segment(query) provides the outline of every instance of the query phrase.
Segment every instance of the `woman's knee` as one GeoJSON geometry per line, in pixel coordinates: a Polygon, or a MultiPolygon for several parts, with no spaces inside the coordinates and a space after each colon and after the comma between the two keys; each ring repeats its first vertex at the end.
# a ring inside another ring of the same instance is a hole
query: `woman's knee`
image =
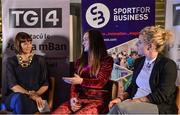
{"type": "Polygon", "coordinates": [[[29,98],[27,95],[20,93],[18,93],[18,95],[17,93],[15,97],[16,99],[15,98],[16,102],[25,102],[30,99],[29,98]]]}
{"type": "Polygon", "coordinates": [[[115,105],[110,109],[108,114],[118,114],[119,107],[116,105],[118,104],[115,105]]]}
{"type": "Polygon", "coordinates": [[[23,103],[26,102],[27,98],[28,100],[28,96],[24,94],[20,93],[16,93],[12,96],[11,100],[11,104],[10,104],[12,109],[13,108],[15,107],[13,106],[23,106],[23,103]]]}
{"type": "Polygon", "coordinates": [[[127,108],[123,103],[119,103],[115,105],[110,109],[109,114],[121,114],[126,113],[127,109],[127,108]]]}
{"type": "Polygon", "coordinates": [[[53,114],[70,114],[71,112],[69,102],[66,102],[64,103],[57,108],[51,113],[53,114]]]}
{"type": "Polygon", "coordinates": [[[33,113],[37,111],[38,111],[35,103],[26,95],[21,93],[18,93],[12,97],[11,102],[11,108],[13,109],[14,113],[33,113]]]}

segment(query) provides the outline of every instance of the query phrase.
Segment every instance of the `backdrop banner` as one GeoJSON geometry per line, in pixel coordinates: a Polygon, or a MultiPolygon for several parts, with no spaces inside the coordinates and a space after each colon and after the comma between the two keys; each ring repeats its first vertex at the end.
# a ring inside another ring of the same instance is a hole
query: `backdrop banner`
{"type": "Polygon", "coordinates": [[[141,29],[147,26],[151,26],[155,24],[155,0],[101,0],[82,0],[82,25],[83,33],[90,29],[97,29],[101,30],[102,34],[103,34],[105,43],[108,50],[108,52],[114,59],[114,63],[118,65],[114,65],[111,77],[112,80],[119,80],[120,77],[131,76],[132,72],[128,70],[132,69],[132,64],[134,60],[134,58],[137,58],[137,53],[135,44],[137,40],[138,39],[134,39],[137,38],[141,29]],[[136,53],[131,53],[134,52],[136,53]]]}
{"type": "MultiPolygon", "coordinates": [[[[48,64],[48,68],[49,76],[57,77],[62,76],[68,76],[69,74],[69,24],[70,4],[69,0],[29,0],[31,1],[23,0],[3,0],[1,1],[2,5],[2,18],[3,52],[3,65],[5,65],[7,57],[14,55],[14,46],[13,41],[15,37],[15,35],[19,32],[25,32],[31,35],[31,36],[33,40],[33,52],[36,54],[45,56],[48,64]]],[[[3,66],[3,76],[5,76],[5,67],[7,66],[3,66]]]]}
{"type": "Polygon", "coordinates": [[[140,30],[146,26],[154,25],[155,23],[155,0],[138,0],[134,1],[130,0],[82,0],[82,24],[83,32],[87,31],[89,29],[93,28],[100,29],[102,32],[104,36],[104,40],[106,43],[108,49],[133,39],[138,36],[140,30]]]}
{"type": "Polygon", "coordinates": [[[175,84],[180,85],[180,1],[178,0],[166,0],[166,12],[165,27],[173,32],[173,36],[174,40],[173,44],[170,45],[167,49],[167,56],[171,58],[176,62],[178,70],[178,77],[175,84]]]}

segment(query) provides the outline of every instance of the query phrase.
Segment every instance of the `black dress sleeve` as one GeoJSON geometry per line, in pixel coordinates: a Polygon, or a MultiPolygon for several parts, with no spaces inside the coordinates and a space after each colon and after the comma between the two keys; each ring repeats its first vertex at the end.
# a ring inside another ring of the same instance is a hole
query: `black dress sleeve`
{"type": "Polygon", "coordinates": [[[10,90],[13,86],[17,85],[17,83],[15,75],[15,60],[13,58],[15,57],[12,57],[7,59],[6,70],[6,78],[7,82],[6,83],[8,84],[8,88],[10,88],[10,90]]]}
{"type": "Polygon", "coordinates": [[[40,82],[40,86],[48,86],[49,85],[48,81],[47,70],[46,62],[43,56],[38,56],[38,59],[40,64],[41,70],[41,74],[40,78],[41,78],[40,82]]]}

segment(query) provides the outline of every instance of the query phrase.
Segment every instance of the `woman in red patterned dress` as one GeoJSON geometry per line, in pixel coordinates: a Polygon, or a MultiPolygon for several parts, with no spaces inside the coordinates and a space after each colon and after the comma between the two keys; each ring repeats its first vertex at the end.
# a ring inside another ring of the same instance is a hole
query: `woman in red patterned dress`
{"type": "Polygon", "coordinates": [[[75,73],[73,77],[63,77],[64,81],[70,84],[72,84],[71,89],[71,96],[70,101],[64,103],[57,108],[53,113],[54,114],[95,114],[106,113],[108,110],[108,100],[110,93],[105,87],[110,77],[113,65],[113,61],[112,57],[108,56],[103,38],[103,37],[100,31],[96,30],[90,30],[84,34],[82,43],[83,47],[83,51],[80,57],[76,62],[75,67],[75,73]]]}

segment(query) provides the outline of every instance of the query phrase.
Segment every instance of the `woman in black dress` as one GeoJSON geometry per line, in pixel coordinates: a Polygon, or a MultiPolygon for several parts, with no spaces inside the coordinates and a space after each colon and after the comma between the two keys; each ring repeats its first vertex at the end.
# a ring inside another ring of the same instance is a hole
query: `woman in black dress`
{"type": "Polygon", "coordinates": [[[5,100],[5,103],[7,110],[11,110],[14,113],[20,114],[25,113],[33,113],[38,112],[38,107],[41,108],[43,107],[45,103],[44,102],[42,98],[42,96],[46,91],[48,88],[47,71],[45,61],[43,57],[32,53],[32,38],[28,34],[23,32],[19,32],[16,36],[14,45],[16,50],[16,55],[7,59],[6,72],[6,76],[8,88],[9,91],[5,100]]]}

